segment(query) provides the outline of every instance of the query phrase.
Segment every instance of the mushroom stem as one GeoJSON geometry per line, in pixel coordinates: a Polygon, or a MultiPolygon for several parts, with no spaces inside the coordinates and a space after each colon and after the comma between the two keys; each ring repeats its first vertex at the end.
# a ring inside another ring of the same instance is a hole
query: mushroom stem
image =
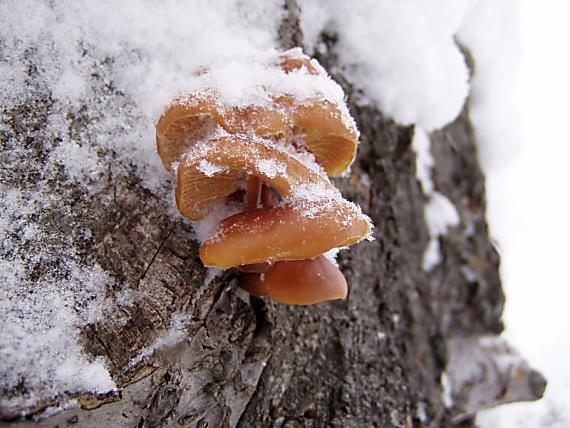
{"type": "Polygon", "coordinates": [[[268,185],[264,185],[262,190],[261,197],[261,204],[263,208],[273,208],[278,205],[279,201],[278,197],[275,195],[273,191],[268,185]]]}
{"type": "MultiPolygon", "coordinates": [[[[262,183],[260,179],[250,175],[248,182],[246,193],[244,201],[247,209],[247,204],[252,202],[248,200],[248,196],[253,199],[252,195],[255,196],[254,191],[250,191],[250,184],[252,188],[255,183],[252,184],[251,178],[256,178],[261,183],[259,190],[258,200],[257,204],[261,203],[264,208],[272,208],[278,204],[275,196],[269,186],[262,183]]],[[[243,265],[238,266],[238,269],[242,272],[258,273],[265,272],[270,267],[270,263],[255,263],[257,264],[243,265]]]]}
{"type": "Polygon", "coordinates": [[[250,175],[248,178],[245,196],[244,199],[244,210],[251,210],[257,208],[259,204],[261,196],[262,188],[262,180],[254,175],[250,175]]]}

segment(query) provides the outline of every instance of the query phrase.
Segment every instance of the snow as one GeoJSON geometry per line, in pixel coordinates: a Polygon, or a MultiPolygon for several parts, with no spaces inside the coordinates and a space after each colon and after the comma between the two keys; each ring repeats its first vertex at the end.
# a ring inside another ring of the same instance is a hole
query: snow
{"type": "Polygon", "coordinates": [[[105,367],[103,359],[93,359],[84,354],[79,343],[79,328],[100,318],[103,309],[105,285],[112,281],[98,265],[87,266],[82,263],[74,249],[52,244],[53,238],[32,220],[40,211],[40,206],[49,212],[58,201],[48,195],[32,192],[19,192],[1,185],[0,190],[0,299],[0,332],[0,376],[3,390],[8,391],[14,389],[28,391],[23,397],[13,397],[5,393],[0,401],[1,406],[22,405],[32,405],[39,399],[58,395],[64,391],[89,391],[106,392],[115,389],[115,385],[105,367]],[[46,264],[52,266],[49,271],[41,272],[46,264]],[[33,249],[26,253],[24,246],[33,249]],[[36,276],[33,268],[37,269],[40,274],[36,276]]]}
{"type": "Polygon", "coordinates": [[[431,196],[430,200],[426,206],[425,213],[426,220],[431,236],[439,236],[445,234],[448,228],[459,224],[459,216],[455,207],[449,200],[447,197],[438,192],[434,192],[431,196]]]}
{"type": "Polygon", "coordinates": [[[359,102],[363,104],[371,103],[379,106],[382,111],[402,124],[417,124],[428,131],[441,127],[452,121],[460,113],[468,93],[468,71],[463,56],[453,38],[461,24],[470,2],[466,0],[440,0],[428,2],[424,0],[393,1],[389,0],[362,0],[358,2],[348,2],[341,0],[301,0],[301,27],[310,52],[327,49],[318,43],[320,32],[327,32],[338,35],[338,43],[335,47],[344,73],[366,93],[359,102]]]}
{"type": "Polygon", "coordinates": [[[505,165],[520,155],[522,149],[518,111],[514,82],[516,81],[520,55],[520,45],[518,33],[518,20],[520,0],[503,0],[499,2],[492,0],[477,0],[471,2],[462,25],[457,33],[458,40],[467,47],[475,59],[474,72],[470,83],[472,92],[469,99],[470,116],[477,141],[480,160],[486,172],[505,165]]]}
{"type": "Polygon", "coordinates": [[[439,238],[447,234],[449,228],[456,226],[460,223],[460,218],[456,208],[448,198],[439,192],[435,191],[432,176],[432,170],[434,163],[430,150],[431,145],[429,136],[423,128],[416,126],[414,132],[414,136],[412,142],[412,146],[416,154],[416,176],[421,185],[423,191],[427,198],[427,202],[424,208],[424,216],[428,229],[430,239],[424,253],[422,262],[422,266],[425,271],[430,271],[441,262],[441,258],[439,238]]]}
{"type": "MultiPolygon", "coordinates": [[[[69,120],[69,113],[86,101],[91,116],[99,118],[95,123],[87,124],[79,141],[92,137],[97,146],[114,150],[122,160],[129,160],[141,169],[140,176],[149,189],[158,191],[164,180],[161,166],[154,149],[154,122],[166,104],[190,85],[188,76],[200,66],[233,62],[243,64],[242,58],[269,54],[275,46],[276,29],[283,13],[279,2],[266,2],[253,4],[219,1],[214,4],[204,0],[190,3],[172,0],[155,4],[133,0],[123,1],[119,4],[109,1],[82,4],[69,0],[55,2],[23,0],[2,2],[0,13],[0,38],[4,40],[2,70],[8,70],[0,85],[3,102],[6,108],[16,105],[25,97],[27,84],[20,71],[26,70],[28,58],[37,63],[41,76],[55,101],[54,111],[50,118],[54,123],[54,133],[59,134],[69,120]],[[118,115],[104,114],[116,107],[109,105],[105,94],[94,93],[90,83],[95,79],[101,79],[113,89],[125,95],[130,102],[118,115]],[[94,58],[113,58],[112,62],[99,62],[94,58]],[[122,138],[109,138],[111,134],[122,138]]],[[[81,156],[57,157],[71,175],[82,179],[104,162],[84,143],[81,156]]],[[[227,80],[225,88],[239,90],[239,74],[227,80]]],[[[63,140],[62,151],[77,143],[76,139],[58,134],[63,140]]],[[[255,73],[246,82],[251,83],[255,73]]]]}
{"type": "Polygon", "coordinates": [[[277,161],[273,159],[262,159],[257,162],[257,166],[260,171],[269,178],[274,178],[278,175],[284,175],[286,172],[287,166],[282,162],[277,161]]]}
{"type": "Polygon", "coordinates": [[[215,165],[211,163],[204,159],[203,159],[198,163],[198,168],[202,173],[208,177],[213,177],[213,176],[222,172],[226,171],[226,168],[223,167],[219,165],[215,165]]]}
{"type": "MultiPolygon", "coordinates": [[[[350,115],[344,101],[344,93],[340,85],[331,79],[323,68],[313,59],[310,64],[317,70],[317,74],[309,72],[306,67],[288,72],[285,78],[283,70],[277,66],[279,59],[274,49],[259,50],[253,55],[215,61],[203,66],[204,72],[185,82],[185,86],[180,89],[181,95],[176,97],[176,102],[191,104],[197,97],[202,96],[212,99],[222,111],[227,108],[255,106],[273,106],[275,97],[287,95],[302,103],[310,101],[330,101],[339,107],[341,111],[341,116],[347,127],[354,127],[354,121],[350,115]]],[[[285,52],[288,58],[303,58],[301,48],[296,48],[285,52]]]]}
{"type": "Polygon", "coordinates": [[[442,389],[441,396],[442,401],[447,408],[452,408],[454,404],[452,396],[452,388],[450,379],[447,373],[441,373],[440,381],[442,389]]]}
{"type": "Polygon", "coordinates": [[[334,265],[338,267],[337,257],[339,252],[342,249],[340,248],[333,248],[322,255],[334,265]]]}
{"type": "Polygon", "coordinates": [[[432,170],[434,165],[434,161],[430,151],[431,147],[429,136],[424,129],[417,125],[414,130],[414,136],[412,142],[412,146],[416,154],[416,175],[422,187],[424,194],[431,195],[434,190],[434,186],[432,178],[432,170]]]}
{"type": "Polygon", "coordinates": [[[421,422],[425,424],[428,420],[427,411],[427,404],[424,402],[418,402],[417,406],[416,415],[417,417],[420,421],[421,422]]]}

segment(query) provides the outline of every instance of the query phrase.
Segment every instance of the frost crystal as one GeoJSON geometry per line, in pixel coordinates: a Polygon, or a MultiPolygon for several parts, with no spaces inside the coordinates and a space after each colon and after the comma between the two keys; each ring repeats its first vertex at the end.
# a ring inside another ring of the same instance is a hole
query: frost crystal
{"type": "Polygon", "coordinates": [[[199,162],[199,164],[198,169],[205,175],[208,177],[211,177],[226,170],[227,169],[223,167],[218,165],[215,165],[203,159],[199,162]]]}

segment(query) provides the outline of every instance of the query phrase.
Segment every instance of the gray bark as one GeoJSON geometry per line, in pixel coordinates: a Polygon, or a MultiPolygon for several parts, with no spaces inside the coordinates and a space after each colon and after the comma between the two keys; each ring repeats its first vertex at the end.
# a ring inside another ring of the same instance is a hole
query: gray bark
{"type": "MultiPolygon", "coordinates": [[[[375,223],[375,242],[364,242],[340,253],[339,263],[351,289],[347,300],[295,308],[250,296],[236,286],[237,271],[229,270],[204,283],[208,271],[200,264],[190,225],[171,214],[158,197],[139,184],[134,171],[126,178],[114,180],[114,168],[134,168],[130,165],[117,165],[112,153],[103,153],[109,167],[98,193],[86,195],[60,171],[51,171],[53,192],[61,195],[62,211],[41,214],[42,228],[57,227],[82,250],[81,260],[94,260],[125,289],[135,290],[141,298],[122,313],[107,313],[102,321],[86,326],[82,333],[84,350],[91,355],[104,357],[120,391],[107,396],[76,396],[80,406],[46,417],[45,410],[70,397],[57,397],[28,408],[0,408],[0,418],[14,426],[156,427],[161,426],[394,426],[411,427],[472,426],[472,416],[482,408],[509,401],[540,398],[545,381],[521,360],[508,368],[501,367],[478,339],[501,333],[504,298],[498,273],[499,257],[490,240],[485,219],[485,189],[467,107],[454,123],[431,135],[435,186],[455,204],[462,222],[440,240],[443,261],[427,274],[422,268],[422,256],[430,238],[423,216],[426,199],[416,178],[415,154],[411,146],[413,128],[398,126],[374,108],[358,105],[359,89],[345,79],[336,64],[334,34],[322,34],[324,50],[316,56],[348,93],[351,111],[362,134],[358,156],[350,176],[334,180],[347,199],[357,202],[375,223]],[[184,326],[184,339],[178,344],[152,350],[152,344],[169,330],[173,313],[194,314],[184,326]],[[87,225],[96,232],[87,242],[76,233],[77,224],[87,225]],[[464,362],[476,367],[471,378],[460,377],[464,362]]],[[[42,138],[51,96],[38,83],[27,104],[3,113],[2,150],[6,150],[34,130],[21,161],[2,174],[5,182],[17,188],[31,187],[45,172],[41,167],[51,145],[42,138]]],[[[295,1],[286,1],[289,14],[279,31],[284,49],[302,43],[295,1]]],[[[72,126],[82,128],[82,112],[69,112],[77,117],[72,126]]],[[[514,353],[498,345],[493,353],[514,353]]],[[[54,266],[39,264],[38,275],[54,266]]],[[[112,298],[120,289],[107,289],[112,298]]]]}

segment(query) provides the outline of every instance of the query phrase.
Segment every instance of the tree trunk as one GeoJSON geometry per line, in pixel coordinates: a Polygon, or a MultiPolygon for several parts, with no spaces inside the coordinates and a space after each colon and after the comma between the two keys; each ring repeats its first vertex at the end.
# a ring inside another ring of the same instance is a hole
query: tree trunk
{"type": "MultiPolygon", "coordinates": [[[[29,103],[3,112],[2,148],[5,154],[17,145],[24,147],[21,158],[3,172],[3,183],[17,189],[32,188],[44,176],[62,206],[51,206],[39,214],[38,225],[61,230],[80,250],[78,262],[96,261],[115,280],[106,293],[111,300],[128,290],[136,291],[138,298],[130,304],[108,309],[101,320],[86,325],[81,332],[85,353],[104,358],[119,390],[106,395],[73,394],[80,406],[49,412],[71,398],[64,394],[23,407],[3,406],[0,417],[16,426],[156,427],[161,426],[392,426],[411,427],[472,426],[476,411],[502,402],[540,398],[545,381],[499,339],[504,298],[498,273],[499,257],[489,238],[485,215],[485,189],[467,107],[454,123],[430,135],[435,188],[455,205],[461,222],[439,239],[441,262],[428,272],[421,267],[430,236],[423,214],[427,199],[416,177],[416,154],[412,147],[413,127],[400,127],[373,108],[354,103],[359,88],[336,71],[335,34],[322,34],[323,50],[315,55],[347,92],[351,111],[361,132],[361,145],[350,175],[334,181],[346,198],[359,204],[375,223],[374,241],[361,243],[339,254],[339,264],[350,286],[349,299],[306,307],[288,306],[248,295],[236,286],[237,272],[208,270],[201,265],[191,227],[137,180],[134,166],[122,164],[101,148],[108,165],[98,191],[89,195],[61,172],[41,169],[54,146],[46,139],[46,119],[51,97],[39,82],[30,85],[29,103]],[[83,226],[95,231],[87,241],[76,232],[83,226]],[[116,168],[133,170],[124,178],[114,179],[116,168]],[[507,355],[512,357],[508,367],[499,362],[507,355]]],[[[287,1],[288,14],[280,29],[282,48],[303,44],[295,1],[287,1]]],[[[75,110],[69,132],[79,129],[87,118],[75,110]]],[[[2,389],[4,394],[13,398],[26,391],[2,389]]],[[[38,263],[38,276],[54,266],[38,263]]],[[[30,63],[29,79],[40,79],[30,63]]],[[[93,80],[106,97],[103,81],[93,80]]],[[[121,94],[112,93],[116,108],[121,94]]]]}

